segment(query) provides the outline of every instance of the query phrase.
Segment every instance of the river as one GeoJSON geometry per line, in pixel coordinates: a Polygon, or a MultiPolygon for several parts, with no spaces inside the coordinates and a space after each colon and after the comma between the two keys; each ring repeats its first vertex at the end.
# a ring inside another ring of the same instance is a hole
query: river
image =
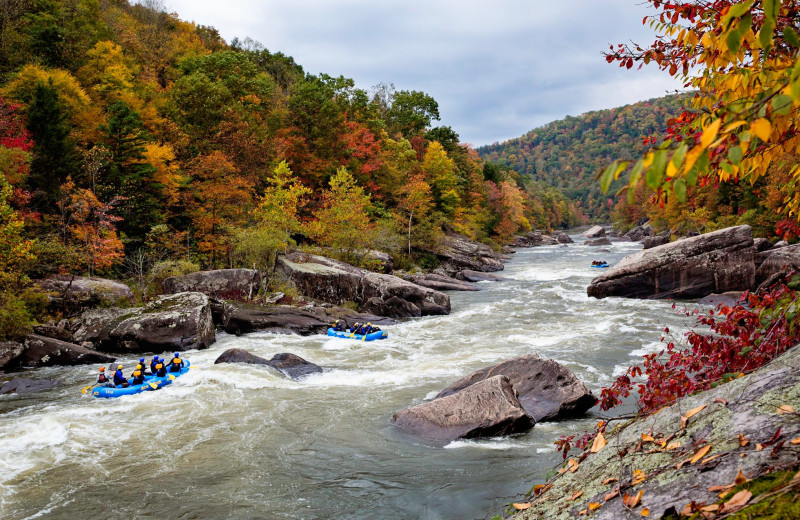
{"type": "MultiPolygon", "coordinates": [[[[660,331],[666,326],[682,330],[686,325],[667,302],[587,298],[586,287],[597,271],[588,265],[599,257],[613,263],[642,247],[637,243],[616,243],[603,253],[578,244],[521,249],[505,267],[506,282],[481,283],[481,292],[451,293],[452,313],[448,316],[422,318],[387,327],[389,339],[368,343],[318,336],[303,337],[256,333],[241,337],[220,333],[211,349],[186,352],[193,369],[166,389],[112,400],[97,400],[80,394],[80,388],[93,380],[97,366],[55,367],[31,371],[30,377],[60,379],[62,386],[39,394],[0,396],[0,519],[144,518],[327,519],[478,519],[533,487],[560,459],[552,443],[562,434],[581,433],[598,419],[593,413],[582,419],[538,424],[529,433],[503,438],[453,442],[443,447],[431,446],[398,432],[390,423],[391,413],[421,402],[472,370],[531,352],[566,365],[596,393],[633,361],[659,347],[660,331]],[[219,354],[231,346],[268,358],[289,351],[324,367],[326,372],[293,382],[265,367],[212,364],[219,354]]],[[[123,358],[127,370],[134,358],[123,358]]]]}

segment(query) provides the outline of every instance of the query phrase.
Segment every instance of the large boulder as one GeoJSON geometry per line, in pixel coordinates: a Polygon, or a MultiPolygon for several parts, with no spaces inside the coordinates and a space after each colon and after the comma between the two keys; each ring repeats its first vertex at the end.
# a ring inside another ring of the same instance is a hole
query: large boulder
{"type": "Polygon", "coordinates": [[[587,290],[588,295],[598,298],[613,296],[654,299],[671,298],[701,298],[709,294],[751,289],[755,281],[755,270],[752,231],[749,226],[737,226],[677,241],[642,251],[626,257],[613,267],[593,280],[587,290]]]}
{"type": "Polygon", "coordinates": [[[12,370],[18,367],[22,356],[25,352],[25,348],[23,344],[15,342],[0,342],[0,371],[12,370]]]}
{"type": "Polygon", "coordinates": [[[800,244],[796,244],[783,247],[766,252],[767,256],[757,269],[756,276],[756,285],[760,285],[769,278],[778,273],[784,273],[793,270],[800,271],[800,244]]]}
{"type": "Polygon", "coordinates": [[[90,342],[99,350],[110,352],[140,353],[147,352],[180,351],[206,348],[215,342],[215,334],[209,297],[196,291],[163,296],[143,307],[131,309],[110,309],[105,312],[93,312],[85,314],[75,334],[76,339],[90,342]]]}
{"type": "Polygon", "coordinates": [[[235,348],[231,348],[222,353],[215,361],[215,364],[224,363],[242,363],[264,365],[274,368],[292,379],[298,379],[311,374],[323,372],[323,369],[317,365],[291,353],[282,353],[274,355],[272,359],[268,360],[252,354],[242,349],[235,348]]]}
{"type": "Polygon", "coordinates": [[[545,245],[555,245],[559,243],[557,239],[551,236],[545,235],[538,231],[532,231],[523,235],[515,236],[511,245],[518,248],[523,248],[540,246],[545,245]]]}
{"type": "Polygon", "coordinates": [[[566,244],[573,243],[572,239],[567,233],[557,230],[553,232],[552,231],[551,236],[556,239],[557,242],[561,244],[566,244]]]}
{"type": "Polygon", "coordinates": [[[467,269],[464,269],[456,275],[458,279],[467,281],[468,282],[493,281],[506,281],[510,279],[493,273],[480,272],[467,269]]]}
{"type": "Polygon", "coordinates": [[[71,343],[75,342],[73,335],[69,330],[52,325],[43,324],[33,326],[33,332],[38,335],[52,338],[71,343]]]}
{"type": "Polygon", "coordinates": [[[222,324],[226,332],[237,335],[257,331],[262,331],[287,334],[308,335],[324,333],[336,319],[343,319],[348,325],[356,322],[365,323],[369,322],[376,325],[389,325],[395,323],[392,319],[361,313],[357,313],[349,309],[338,307],[329,308],[317,307],[298,307],[281,305],[267,306],[254,305],[237,302],[227,304],[224,311],[222,324]]]}
{"type": "Polygon", "coordinates": [[[597,238],[584,241],[584,245],[591,246],[599,246],[610,245],[612,244],[610,240],[606,237],[600,237],[602,238],[597,238]]]}
{"type": "Polygon", "coordinates": [[[623,236],[628,238],[632,241],[643,241],[645,238],[653,235],[653,231],[651,226],[647,225],[648,226],[637,226],[630,230],[623,236]]]}
{"type": "Polygon", "coordinates": [[[526,431],[536,423],[520,405],[508,378],[502,375],[498,375],[475,384],[456,394],[412,407],[395,413],[392,418],[397,426],[423,438],[441,442],[447,442],[460,438],[472,438],[505,435],[526,431]]]}
{"type": "Polygon", "coordinates": [[[582,415],[598,401],[589,389],[569,370],[553,360],[542,359],[535,353],[507,360],[497,365],[480,369],[464,377],[440,392],[435,399],[443,398],[461,392],[475,384],[498,375],[506,376],[517,394],[519,402],[526,412],[538,422],[568,418],[582,415]]]}
{"type": "Polygon", "coordinates": [[[0,385],[0,395],[16,393],[21,394],[29,393],[46,390],[54,388],[60,384],[58,380],[19,378],[17,378],[0,385]]]}
{"type": "Polygon", "coordinates": [[[669,243],[670,241],[669,237],[659,236],[661,235],[652,236],[646,237],[642,240],[644,250],[645,249],[651,249],[655,247],[669,243]]]}
{"type": "Polygon", "coordinates": [[[480,290],[478,286],[469,282],[434,273],[427,274],[407,275],[401,276],[405,279],[423,287],[439,291],[476,291],[480,290]]]}
{"type": "Polygon", "coordinates": [[[336,305],[353,302],[364,312],[380,312],[383,316],[396,317],[406,317],[435,314],[450,310],[450,301],[448,296],[441,292],[420,286],[392,275],[370,272],[342,262],[319,256],[294,253],[278,258],[277,271],[294,285],[299,292],[307,297],[336,305]],[[376,299],[381,305],[375,305],[376,299]]]}
{"type": "Polygon", "coordinates": [[[77,365],[98,363],[105,364],[113,362],[115,358],[82,346],[42,336],[31,334],[25,338],[25,351],[21,360],[22,366],[33,367],[38,367],[58,365],[77,365]]]}
{"type": "Polygon", "coordinates": [[[125,284],[112,280],[95,277],[63,276],[55,276],[35,282],[42,288],[50,293],[51,304],[59,307],[72,308],[86,308],[101,305],[129,305],[133,300],[133,294],[130,288],[125,284]]]}
{"type": "Polygon", "coordinates": [[[183,292],[199,292],[218,299],[251,300],[258,292],[261,285],[261,276],[259,271],[250,269],[223,269],[219,270],[203,271],[167,278],[162,283],[165,294],[172,294],[183,292]]]}
{"type": "Polygon", "coordinates": [[[603,237],[607,234],[604,227],[596,225],[581,233],[581,236],[587,238],[598,238],[603,237]]]}
{"type": "Polygon", "coordinates": [[[441,264],[435,269],[438,273],[453,277],[461,270],[466,269],[488,272],[500,271],[504,269],[503,261],[490,247],[473,241],[462,235],[448,235],[441,239],[435,252],[441,264]]]}

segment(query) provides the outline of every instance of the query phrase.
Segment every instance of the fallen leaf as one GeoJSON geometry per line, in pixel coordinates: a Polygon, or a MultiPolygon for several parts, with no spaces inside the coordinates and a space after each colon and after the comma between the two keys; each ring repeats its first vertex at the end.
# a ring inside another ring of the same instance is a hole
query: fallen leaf
{"type": "Polygon", "coordinates": [[[557,473],[560,474],[562,474],[567,471],[568,467],[565,466],[565,467],[560,468],[557,473]]]}
{"type": "Polygon", "coordinates": [[[680,511],[680,515],[683,516],[691,516],[693,513],[695,509],[695,504],[694,502],[690,502],[680,511]]]}
{"type": "Polygon", "coordinates": [[[800,437],[798,437],[791,440],[790,443],[794,445],[800,444],[800,437]]]}
{"type": "Polygon", "coordinates": [[[685,416],[687,420],[701,411],[706,407],[706,405],[702,405],[700,406],[692,409],[687,412],[685,416]]]}
{"type": "Polygon", "coordinates": [[[567,500],[573,501],[580,497],[583,493],[583,491],[577,491],[567,500]]]}
{"type": "Polygon", "coordinates": [[[741,447],[743,447],[747,446],[750,442],[748,438],[743,435],[743,433],[738,434],[738,440],[741,447]]]}
{"type": "Polygon", "coordinates": [[[633,472],[632,485],[636,485],[642,482],[646,479],[647,475],[641,470],[636,470],[633,472]]]}
{"type": "Polygon", "coordinates": [[[777,413],[780,415],[787,414],[791,414],[795,412],[794,408],[792,406],[788,405],[783,405],[777,408],[777,413]]]}
{"type": "Polygon", "coordinates": [[[617,487],[615,489],[608,493],[604,496],[604,501],[606,501],[610,500],[614,498],[620,494],[620,489],[621,488],[617,487]]]}
{"type": "Polygon", "coordinates": [[[705,506],[700,508],[701,511],[710,512],[714,512],[718,510],[720,506],[717,504],[713,504],[711,505],[705,506]]]}
{"type": "Polygon", "coordinates": [[[704,458],[701,462],[701,464],[705,464],[716,459],[721,457],[725,455],[725,453],[720,453],[718,454],[704,458]]]}
{"type": "Polygon", "coordinates": [[[710,450],[711,449],[711,445],[709,444],[697,450],[693,456],[690,460],[690,464],[694,464],[699,460],[705,456],[710,450]]]}
{"type": "Polygon", "coordinates": [[[736,485],[740,485],[744,483],[748,482],[749,479],[746,478],[741,469],[740,467],[734,480],[734,484],[736,485]]]}
{"type": "Polygon", "coordinates": [[[681,426],[680,429],[684,429],[686,427],[688,420],[688,418],[684,416],[681,416],[680,419],[681,426]]]}
{"type": "Polygon", "coordinates": [[[648,508],[643,508],[641,511],[641,516],[645,517],[649,517],[650,511],[648,508]]]}
{"type": "Polygon", "coordinates": [[[534,486],[533,491],[535,496],[537,496],[544,490],[542,489],[546,487],[546,485],[542,484],[538,484],[534,486]]]}
{"type": "Polygon", "coordinates": [[[588,511],[587,509],[584,509],[578,512],[578,516],[584,516],[586,515],[588,511]]]}
{"type": "Polygon", "coordinates": [[[639,490],[638,494],[632,495],[626,494],[623,500],[623,502],[627,507],[631,508],[635,508],[640,502],[643,495],[643,490],[639,490]]]}
{"type": "Polygon", "coordinates": [[[589,503],[588,504],[588,509],[591,511],[593,511],[600,508],[603,505],[600,503],[595,502],[591,502],[589,503]]]}
{"type": "Polygon", "coordinates": [[[618,478],[614,477],[609,477],[611,478],[608,478],[603,481],[602,482],[603,485],[607,485],[618,481],[618,478]]]}
{"type": "Polygon", "coordinates": [[[739,509],[745,506],[749,501],[752,497],[752,493],[747,490],[742,490],[737,493],[729,500],[724,504],[722,510],[726,513],[739,509]]]}
{"type": "Polygon", "coordinates": [[[725,406],[729,405],[728,404],[728,401],[722,398],[717,398],[713,401],[723,404],[725,406]]]}
{"type": "Polygon", "coordinates": [[[677,470],[680,470],[686,463],[690,461],[690,459],[685,459],[677,464],[676,467],[677,470]]]}
{"type": "Polygon", "coordinates": [[[568,468],[570,472],[576,472],[579,466],[578,462],[574,459],[570,459],[569,463],[568,464],[568,468]]]}
{"type": "Polygon", "coordinates": [[[595,438],[592,446],[590,450],[593,453],[597,453],[606,445],[606,441],[604,437],[602,432],[598,432],[597,436],[595,438]]]}
{"type": "Polygon", "coordinates": [[[671,443],[666,446],[666,450],[669,451],[676,449],[681,447],[681,443],[678,441],[671,443]]]}
{"type": "Polygon", "coordinates": [[[756,445],[756,451],[760,451],[763,450],[764,446],[760,443],[756,445]]]}
{"type": "Polygon", "coordinates": [[[644,442],[653,442],[655,439],[650,435],[642,433],[641,436],[641,441],[644,442]]]}
{"type": "Polygon", "coordinates": [[[713,492],[726,491],[731,489],[736,486],[733,484],[729,484],[731,485],[720,485],[709,487],[708,490],[709,492],[713,492]]]}
{"type": "Polygon", "coordinates": [[[523,510],[527,509],[531,507],[531,503],[527,502],[525,503],[514,503],[512,504],[515,509],[519,510],[523,510]]]}

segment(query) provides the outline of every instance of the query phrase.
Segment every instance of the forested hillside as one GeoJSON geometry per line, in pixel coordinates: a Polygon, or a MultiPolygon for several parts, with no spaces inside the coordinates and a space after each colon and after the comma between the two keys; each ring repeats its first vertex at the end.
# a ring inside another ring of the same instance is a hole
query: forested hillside
{"type": "Polygon", "coordinates": [[[571,116],[548,124],[534,130],[519,138],[478,148],[479,155],[486,160],[513,168],[517,172],[563,191],[569,199],[580,203],[585,213],[598,220],[609,221],[613,200],[602,192],[596,174],[615,159],[640,156],[646,149],[644,139],[665,134],[668,120],[680,116],[686,95],[671,95],[613,109],[589,112],[576,117],[571,116]]]}
{"type": "Polygon", "coordinates": [[[0,254],[0,314],[12,317],[12,306],[24,315],[26,303],[17,301],[28,279],[53,274],[103,274],[132,281],[145,294],[146,280],[171,272],[203,268],[268,265],[275,253],[299,242],[357,262],[368,247],[390,251],[401,264],[411,265],[434,246],[443,232],[461,232],[475,239],[498,244],[519,231],[575,225],[581,213],[555,189],[525,180],[507,169],[486,166],[474,150],[460,144],[458,134],[450,127],[434,127],[440,116],[437,102],[426,93],[380,85],[367,92],[343,76],[307,74],[291,57],[269,51],[249,38],[226,43],[213,27],[184,22],[155,0],[133,5],[126,0],[8,0],[0,8],[0,254]]]}

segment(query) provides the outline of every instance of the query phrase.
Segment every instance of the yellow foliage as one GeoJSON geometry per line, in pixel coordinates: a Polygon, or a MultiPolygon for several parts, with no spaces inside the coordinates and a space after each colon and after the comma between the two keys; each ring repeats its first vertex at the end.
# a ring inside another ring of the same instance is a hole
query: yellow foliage
{"type": "Polygon", "coordinates": [[[90,106],[91,102],[88,96],[76,78],[67,71],[59,69],[46,69],[36,65],[26,65],[15,75],[2,91],[5,97],[28,104],[32,101],[36,86],[40,83],[53,86],[58,95],[59,101],[70,110],[70,115],[74,117],[90,106]]]}

